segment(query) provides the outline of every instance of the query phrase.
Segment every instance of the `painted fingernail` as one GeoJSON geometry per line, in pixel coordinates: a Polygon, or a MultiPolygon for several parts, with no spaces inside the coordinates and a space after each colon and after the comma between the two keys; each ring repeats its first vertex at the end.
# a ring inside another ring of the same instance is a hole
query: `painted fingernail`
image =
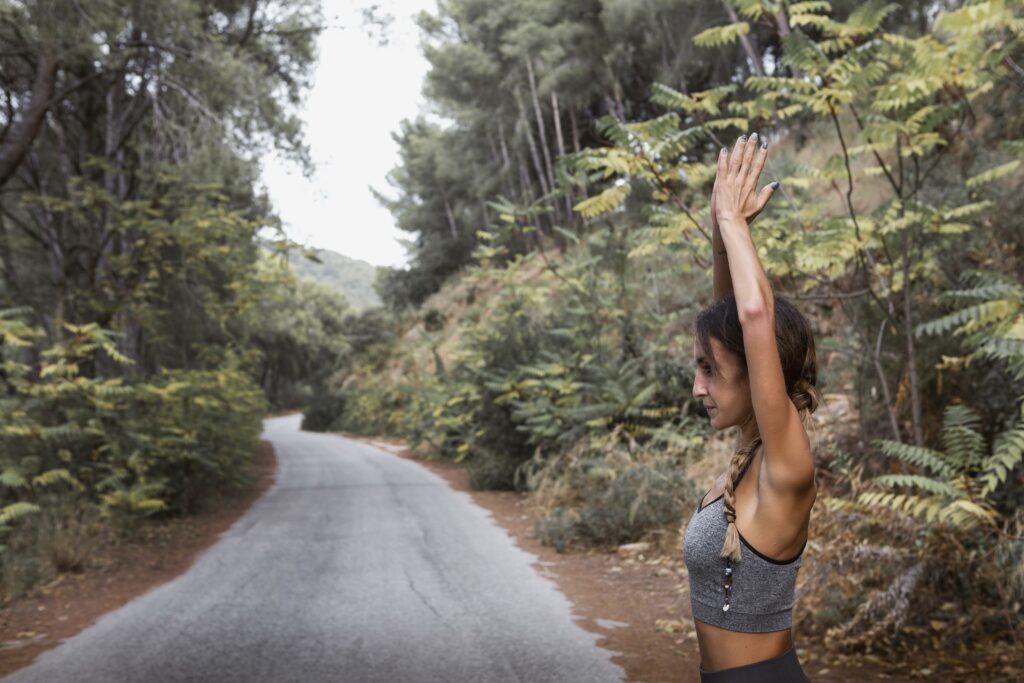
{"type": "Polygon", "coordinates": [[[755,132],[750,135],[752,141],[756,141],[758,138],[758,134],[755,132]]]}
{"type": "Polygon", "coordinates": [[[721,150],[721,154],[726,154],[728,150],[727,149],[726,147],[722,147],[721,150]]]}
{"type": "Polygon", "coordinates": [[[778,181],[773,181],[771,184],[773,191],[777,190],[780,186],[780,182],[778,181]]]}
{"type": "Polygon", "coordinates": [[[768,143],[768,142],[767,138],[763,138],[762,141],[762,149],[767,149],[768,143]]]}
{"type": "Polygon", "coordinates": [[[739,139],[740,142],[745,142],[747,138],[747,135],[743,134],[745,135],[741,135],[739,139]]]}

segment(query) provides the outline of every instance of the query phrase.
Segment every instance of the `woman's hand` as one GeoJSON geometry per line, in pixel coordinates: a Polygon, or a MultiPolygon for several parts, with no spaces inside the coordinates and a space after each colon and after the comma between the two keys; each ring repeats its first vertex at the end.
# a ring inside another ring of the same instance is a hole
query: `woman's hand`
{"type": "Polygon", "coordinates": [[[717,227],[721,222],[742,220],[748,224],[763,210],[779,185],[777,181],[767,185],[755,194],[754,190],[765,163],[767,155],[767,140],[758,145],[758,137],[755,132],[749,138],[745,135],[740,137],[731,153],[723,146],[718,161],[718,168],[712,193],[711,210],[713,227],[717,227]]]}

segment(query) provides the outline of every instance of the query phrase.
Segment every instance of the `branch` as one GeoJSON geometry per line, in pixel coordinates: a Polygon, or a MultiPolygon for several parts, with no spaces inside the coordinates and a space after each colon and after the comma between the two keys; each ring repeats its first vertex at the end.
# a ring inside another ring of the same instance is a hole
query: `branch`
{"type": "MultiPolygon", "coordinates": [[[[877,151],[872,148],[872,152],[887,178],[892,186],[898,197],[902,197],[902,182],[898,185],[891,174],[889,169],[877,151]]],[[[852,103],[849,107],[859,128],[863,133],[864,127],[862,121],[852,103]]],[[[869,144],[873,143],[869,136],[865,136],[869,144]]]]}

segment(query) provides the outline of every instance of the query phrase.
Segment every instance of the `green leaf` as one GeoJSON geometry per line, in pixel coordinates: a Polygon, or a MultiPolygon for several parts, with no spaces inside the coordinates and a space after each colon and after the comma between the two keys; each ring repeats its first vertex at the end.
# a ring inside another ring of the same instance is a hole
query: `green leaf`
{"type": "Polygon", "coordinates": [[[696,45],[702,47],[714,47],[733,43],[741,37],[747,35],[750,30],[750,25],[744,21],[734,23],[717,27],[713,27],[699,33],[692,38],[692,42],[696,45]]]}

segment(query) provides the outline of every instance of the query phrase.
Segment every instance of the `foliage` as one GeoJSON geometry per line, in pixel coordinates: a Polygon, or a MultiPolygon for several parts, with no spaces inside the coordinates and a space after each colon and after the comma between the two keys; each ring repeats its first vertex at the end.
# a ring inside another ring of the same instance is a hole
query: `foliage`
{"type": "Polygon", "coordinates": [[[638,449],[636,445],[622,444],[617,438],[598,448],[584,442],[545,462],[532,475],[531,488],[535,493],[534,500],[545,511],[537,523],[536,533],[540,541],[561,551],[576,546],[611,546],[639,539],[647,532],[678,526],[683,512],[698,495],[693,482],[685,477],[680,458],[663,449],[638,449]]]}
{"type": "MultiPolygon", "coordinates": [[[[563,158],[600,142],[595,124],[604,114],[626,120],[650,113],[649,90],[655,82],[689,83],[698,88],[727,79],[747,64],[740,50],[730,46],[713,52],[693,46],[691,37],[727,15],[724,4],[699,0],[635,0],[627,3],[602,0],[513,0],[509,2],[453,0],[441,4],[436,15],[422,14],[423,51],[430,65],[423,92],[448,123],[443,126],[420,119],[404,122],[396,135],[402,159],[388,179],[394,194],[380,192],[381,202],[394,214],[399,228],[410,232],[410,268],[390,270],[381,281],[382,299],[399,308],[418,305],[457,271],[473,262],[473,250],[484,243],[480,233],[496,229],[502,221],[491,208],[505,200],[524,207],[535,203],[544,209],[533,224],[542,235],[559,240],[559,230],[578,223],[571,206],[586,192],[563,158]]],[[[509,233],[506,245],[508,258],[535,248],[535,234],[509,233]]]]}
{"type": "MultiPolygon", "coordinates": [[[[0,98],[5,104],[0,116],[0,387],[0,541],[11,540],[0,556],[4,577],[24,588],[51,572],[73,569],[87,551],[76,546],[70,520],[99,513],[103,524],[195,510],[207,490],[239,484],[245,476],[267,406],[261,385],[275,404],[319,382],[346,348],[341,333],[345,302],[309,286],[298,286],[261,256],[259,235],[281,231],[258,185],[258,157],[271,147],[301,163],[308,162],[295,109],[309,81],[321,13],[315,0],[200,3],[189,0],[149,3],[97,2],[61,4],[31,0],[0,3],[0,98]],[[288,352],[304,354],[289,365],[288,352]]],[[[271,242],[275,255],[285,255],[295,245],[281,238],[271,242]]],[[[74,528],[92,535],[95,523],[74,528]]]]}
{"type": "MultiPolygon", "coordinates": [[[[4,360],[6,375],[0,436],[3,443],[1,507],[5,520],[38,508],[37,502],[42,493],[55,488],[81,492],[108,511],[151,513],[161,511],[176,512],[190,509],[199,494],[208,487],[240,483],[260,429],[258,421],[266,406],[261,394],[248,377],[230,362],[216,371],[166,371],[159,377],[137,382],[83,376],[79,369],[102,352],[123,363],[107,332],[94,325],[80,327],[64,324],[75,336],[46,350],[37,376],[31,367],[7,355],[4,360]]],[[[12,338],[11,325],[5,321],[5,336],[12,338]]]]}

